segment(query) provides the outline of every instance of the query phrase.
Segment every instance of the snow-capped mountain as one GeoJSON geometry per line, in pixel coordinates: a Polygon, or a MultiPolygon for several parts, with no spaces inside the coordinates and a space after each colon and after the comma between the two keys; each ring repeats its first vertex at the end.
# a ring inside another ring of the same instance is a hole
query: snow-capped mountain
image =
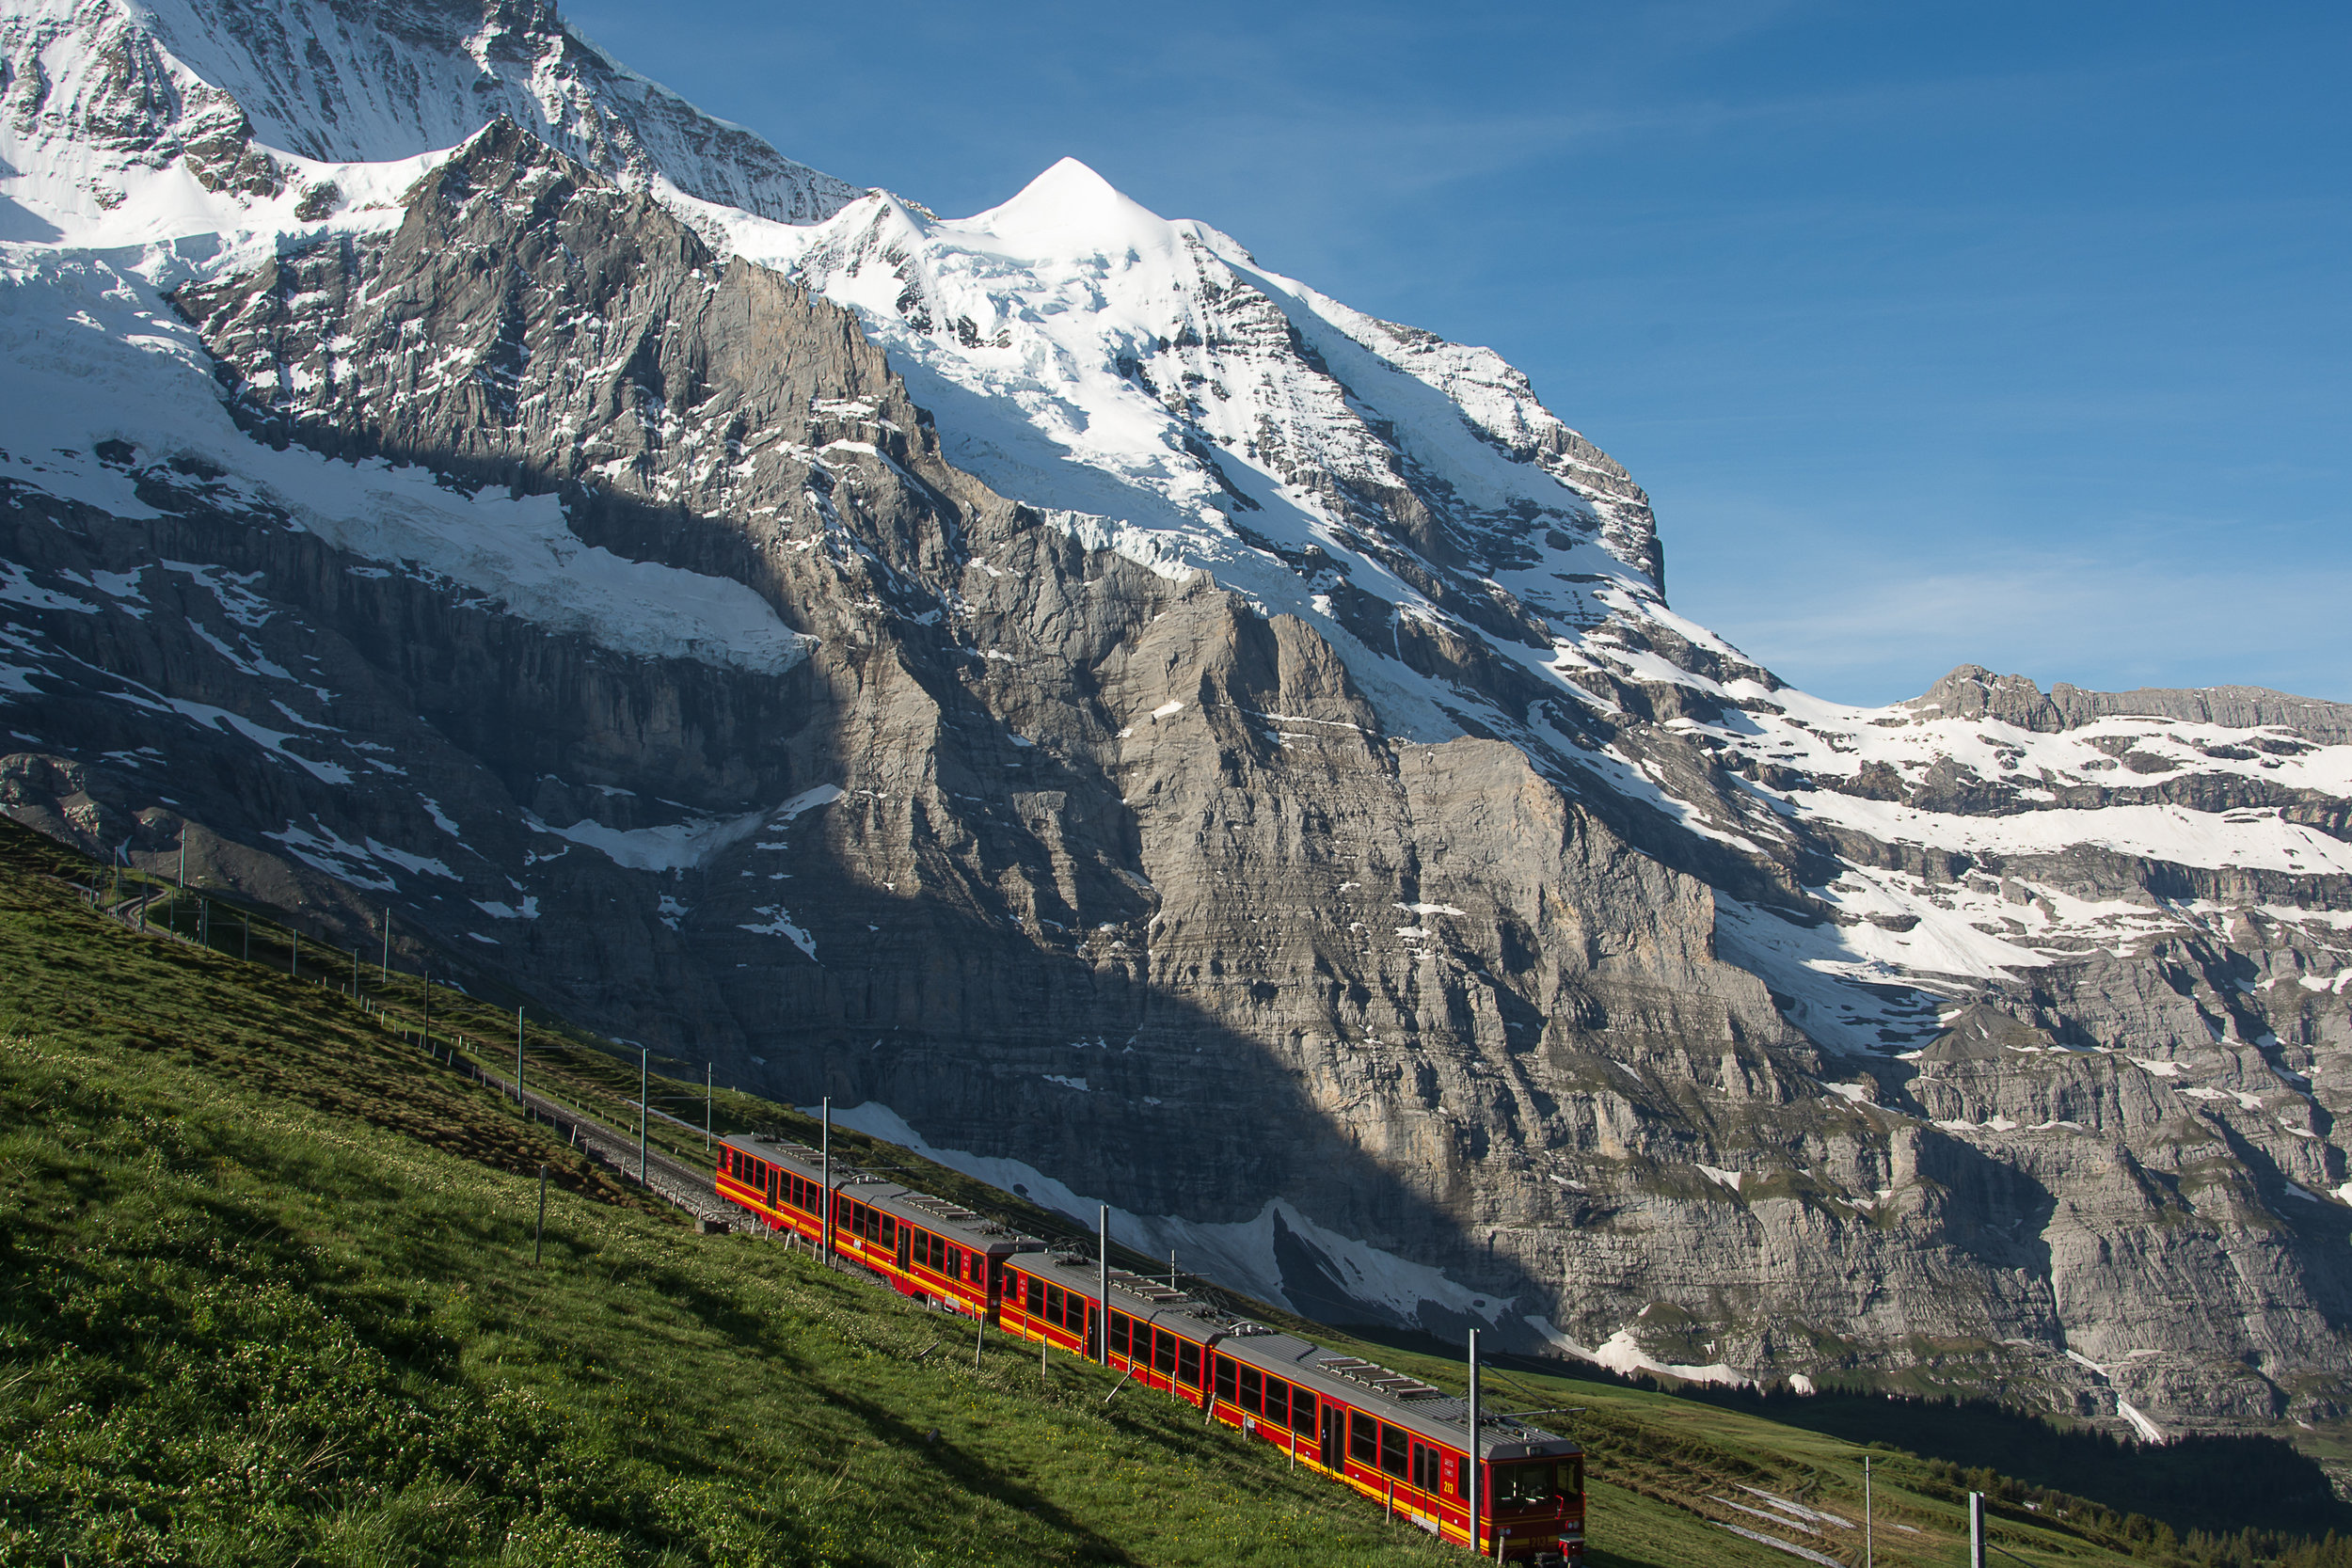
{"type": "Polygon", "coordinates": [[[1129,1239],[1307,1309],[1446,1330],[1478,1320],[1524,1344],[1687,1377],[1963,1383],[2041,1399],[2136,1430],[2346,1415],[2348,1015],[2352,709],[2250,689],[2097,694],[1963,668],[1915,703],[1862,710],[1802,694],[1672,609],[1645,496],[1498,356],[1348,310],[1202,223],[1162,220],[1067,160],[998,208],[958,220],[812,172],[625,71],[536,3],[41,0],[0,18],[0,800],[22,820],[231,885],[352,938],[389,906],[434,955],[751,1084],[855,1106],[851,1118],[1075,1210],[1111,1201],[1129,1239]]]}

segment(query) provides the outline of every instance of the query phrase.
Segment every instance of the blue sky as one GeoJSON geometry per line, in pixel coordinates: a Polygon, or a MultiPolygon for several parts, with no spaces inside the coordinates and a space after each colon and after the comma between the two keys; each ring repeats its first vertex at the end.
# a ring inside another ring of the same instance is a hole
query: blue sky
{"type": "Polygon", "coordinates": [[[2352,8],[2336,5],[1785,3],[1103,5],[574,0],[564,13],[626,61],[821,169],[960,214],[995,204],[1062,154],[1076,155],[1150,208],[1227,230],[1268,264],[1375,313],[1496,348],[1527,372],[1549,406],[1626,464],[1658,506],[1674,604],[1820,695],[1872,703],[1912,695],[1963,660],[2092,688],[2249,683],[2352,701],[2352,8]]]}

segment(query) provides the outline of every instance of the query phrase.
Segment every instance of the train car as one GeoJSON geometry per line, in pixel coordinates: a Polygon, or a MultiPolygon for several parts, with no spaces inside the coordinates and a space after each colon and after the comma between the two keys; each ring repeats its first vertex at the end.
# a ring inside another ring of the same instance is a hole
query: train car
{"type": "MultiPolygon", "coordinates": [[[[987,1321],[993,1318],[1005,1282],[1004,1264],[1020,1254],[1042,1250],[1044,1243],[958,1205],[834,1162],[832,1168],[833,1252],[871,1270],[903,1292],[987,1321]]],[[[820,1151],[799,1143],[739,1135],[725,1138],[717,1153],[716,1190],[720,1196],[751,1212],[773,1228],[790,1231],[820,1248],[825,1245],[826,1174],[820,1151]]]]}
{"type": "Polygon", "coordinates": [[[1482,1411],[1478,1442],[1480,1519],[1474,1535],[1468,1509],[1470,1445],[1467,1403],[1420,1381],[1232,1316],[1161,1282],[1117,1269],[1108,1271],[1108,1311],[1103,1308],[1100,1267],[1091,1259],[1060,1254],[1024,1256],[1009,1263],[999,1323],[1005,1330],[1108,1365],[1132,1380],[1191,1404],[1378,1502],[1392,1515],[1498,1560],[1574,1562],[1582,1559],[1584,1506],[1581,1448],[1542,1429],[1482,1411]]]}
{"type": "Polygon", "coordinates": [[[1241,1323],[1216,1343],[1210,1404],[1215,1417],[1290,1453],[1434,1535],[1500,1560],[1580,1560],[1583,1554],[1583,1452],[1578,1444],[1516,1419],[1482,1411],[1476,1446],[1479,1512],[1475,1531],[1469,1513],[1471,1445],[1467,1402],[1419,1380],[1255,1324],[1241,1323]]]}
{"type": "Polygon", "coordinates": [[[1148,1278],[1120,1269],[1109,1270],[1108,1347],[1099,1344],[1104,1320],[1100,1292],[1101,1271],[1094,1260],[1069,1254],[1022,1256],[1009,1265],[999,1321],[1004,1330],[1091,1359],[1104,1359],[1129,1379],[1195,1405],[1204,1404],[1207,1370],[1216,1336],[1224,1331],[1225,1321],[1209,1305],[1148,1278]]]}
{"type": "Polygon", "coordinates": [[[824,1215],[831,1200],[834,1254],[861,1263],[899,1290],[993,1322],[1006,1333],[1110,1366],[1129,1380],[1184,1402],[1380,1503],[1391,1514],[1496,1560],[1574,1563],[1583,1558],[1583,1453],[1578,1444],[1511,1418],[1483,1413],[1475,1441],[1478,1519],[1469,1512],[1473,1445],[1466,1402],[1420,1381],[1262,1326],[1161,1282],[1046,1245],[956,1205],[834,1163],[833,1193],[825,1192],[822,1156],[803,1144],[730,1136],[718,1155],[717,1192],[773,1227],[826,1245],[824,1215]]]}

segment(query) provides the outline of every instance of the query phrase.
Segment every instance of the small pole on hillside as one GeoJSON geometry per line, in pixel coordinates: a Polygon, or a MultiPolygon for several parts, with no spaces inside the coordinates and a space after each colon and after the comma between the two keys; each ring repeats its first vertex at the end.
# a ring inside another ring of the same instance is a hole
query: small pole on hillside
{"type": "Polygon", "coordinates": [[[183,892],[186,885],[186,831],[183,824],[179,849],[179,860],[177,879],[178,886],[183,892]]]}
{"type": "Polygon", "coordinates": [[[641,1187],[647,1184],[647,1113],[646,1101],[649,1049],[641,1045],[641,1083],[639,1105],[640,1115],[640,1166],[639,1177],[641,1187]]]}
{"type": "Polygon", "coordinates": [[[1864,1460],[1865,1497],[1865,1533],[1866,1560],[1865,1568],[1874,1568],[1874,1555],[1871,1457],[1866,1454],[1864,1460]]]}
{"type": "Polygon", "coordinates": [[[1107,1368],[1109,1354],[1107,1323],[1109,1307],[1108,1290],[1108,1243],[1107,1204],[1100,1206],[1098,1225],[1098,1301],[1100,1305],[1100,1321],[1097,1333],[1097,1361],[1107,1368]]]}
{"type": "Polygon", "coordinates": [[[1987,1568],[1985,1535],[1984,1498],[1983,1494],[1972,1491],[1968,1496],[1969,1568],[1987,1568]]]}
{"type": "Polygon", "coordinates": [[[712,1134],[713,1117],[712,1114],[713,1097],[712,1080],[713,1064],[707,1060],[706,1069],[706,1151],[710,1151],[713,1142],[712,1134]]]}
{"type": "Polygon", "coordinates": [[[1478,1330],[1469,1330],[1467,1418],[1470,1437],[1464,1461],[1467,1467],[1464,1489],[1470,1538],[1470,1547],[1474,1553],[1481,1553],[1481,1516],[1480,1369],[1478,1330]]]}

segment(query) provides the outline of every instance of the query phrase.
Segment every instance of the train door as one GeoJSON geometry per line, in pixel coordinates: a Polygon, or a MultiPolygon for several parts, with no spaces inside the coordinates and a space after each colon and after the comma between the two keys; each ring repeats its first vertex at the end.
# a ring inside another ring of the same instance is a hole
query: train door
{"type": "Polygon", "coordinates": [[[896,1266],[902,1273],[909,1271],[911,1243],[914,1231],[912,1227],[902,1223],[897,1226],[896,1247],[896,1266]]]}
{"type": "Polygon", "coordinates": [[[1344,1409],[1327,1399],[1321,1402],[1321,1430],[1320,1433],[1321,1462],[1326,1467],[1336,1472],[1344,1472],[1344,1409]]]}

